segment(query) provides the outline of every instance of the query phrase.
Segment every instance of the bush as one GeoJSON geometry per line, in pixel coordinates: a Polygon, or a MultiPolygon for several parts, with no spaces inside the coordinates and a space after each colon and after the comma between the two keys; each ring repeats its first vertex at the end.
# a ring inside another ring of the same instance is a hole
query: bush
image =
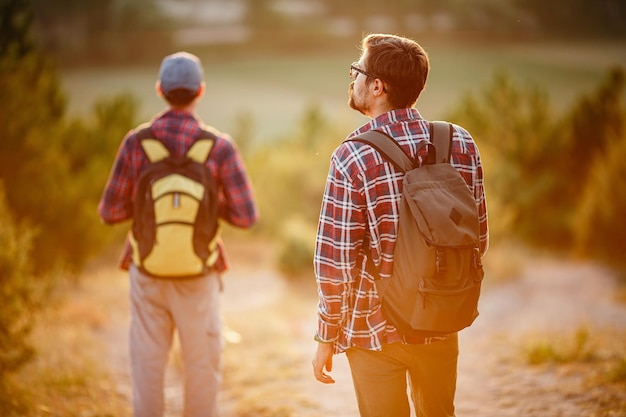
{"type": "Polygon", "coordinates": [[[46,252],[54,254],[73,270],[79,270],[90,257],[99,253],[119,229],[104,228],[97,216],[97,206],[113,163],[116,152],[125,134],[135,126],[137,103],[135,97],[125,94],[100,99],[94,106],[91,124],[76,120],[66,124],[58,140],[66,153],[67,165],[61,188],[57,188],[49,193],[48,198],[55,199],[55,212],[42,219],[46,224],[47,236],[41,238],[41,244],[46,252]]]}
{"type": "Polygon", "coordinates": [[[266,147],[259,149],[250,156],[248,163],[249,174],[256,190],[257,199],[261,214],[261,222],[257,231],[280,241],[278,267],[289,276],[297,276],[303,271],[311,271],[316,227],[331,153],[345,135],[330,124],[317,105],[313,104],[304,112],[300,130],[294,133],[292,137],[276,141],[266,147]]]}
{"type": "Polygon", "coordinates": [[[300,130],[285,138],[278,138],[270,144],[257,150],[249,159],[248,163],[251,178],[258,190],[262,190],[258,196],[264,222],[261,226],[277,231],[286,219],[296,214],[307,221],[317,220],[331,152],[340,142],[343,134],[338,133],[327,123],[318,106],[312,105],[304,113],[300,126],[300,130]]]}
{"type": "Polygon", "coordinates": [[[0,308],[0,410],[3,414],[14,404],[10,376],[27,363],[34,356],[34,351],[28,339],[33,323],[33,317],[36,307],[36,281],[33,276],[31,266],[31,244],[33,233],[29,228],[17,224],[11,215],[6,205],[3,187],[0,186],[0,248],[0,293],[2,297],[2,308],[0,308]]]}
{"type": "Polygon", "coordinates": [[[583,251],[594,248],[593,256],[606,255],[611,259],[620,258],[624,248],[618,237],[623,229],[620,219],[623,212],[626,188],[618,156],[624,154],[623,136],[625,131],[626,115],[621,103],[624,89],[624,70],[612,69],[596,90],[581,97],[563,117],[557,118],[552,114],[547,96],[538,88],[522,89],[514,85],[506,74],[498,74],[482,94],[476,97],[469,96],[448,118],[467,128],[478,142],[485,168],[486,191],[490,214],[491,235],[496,240],[502,236],[521,238],[532,245],[567,251],[573,248],[574,237],[583,251]]]}
{"type": "Polygon", "coordinates": [[[567,236],[567,224],[562,217],[565,202],[560,202],[554,192],[565,180],[557,168],[558,156],[562,154],[562,143],[556,140],[557,127],[546,92],[538,87],[522,89],[515,85],[506,73],[498,73],[480,96],[468,96],[447,118],[468,129],[478,143],[485,170],[485,184],[490,216],[491,236],[495,240],[504,235],[510,237],[511,232],[533,243],[561,243],[567,236]]]}
{"type": "Polygon", "coordinates": [[[611,140],[605,152],[594,161],[589,178],[583,191],[575,222],[576,243],[578,252],[601,260],[626,272],[626,260],[623,255],[626,251],[626,243],[623,238],[626,234],[626,220],[623,215],[626,211],[626,167],[623,158],[626,153],[626,134],[611,140]]]}
{"type": "Polygon", "coordinates": [[[294,216],[285,222],[282,232],[280,251],[278,261],[278,268],[286,277],[295,280],[306,277],[310,278],[313,273],[313,260],[315,241],[315,231],[314,223],[310,222],[306,222],[294,216]]]}
{"type": "Polygon", "coordinates": [[[96,214],[96,206],[118,146],[125,133],[135,125],[136,101],[127,95],[102,100],[95,105],[93,119],[88,123],[81,121],[67,121],[65,117],[65,102],[55,64],[36,44],[31,35],[33,15],[29,2],[10,0],[2,3],[3,22],[7,23],[0,35],[0,137],[0,180],[4,180],[8,208],[17,221],[28,221],[40,232],[33,237],[30,263],[37,274],[62,266],[75,270],[79,269],[90,255],[100,250],[106,233],[99,226],[96,214]]]}

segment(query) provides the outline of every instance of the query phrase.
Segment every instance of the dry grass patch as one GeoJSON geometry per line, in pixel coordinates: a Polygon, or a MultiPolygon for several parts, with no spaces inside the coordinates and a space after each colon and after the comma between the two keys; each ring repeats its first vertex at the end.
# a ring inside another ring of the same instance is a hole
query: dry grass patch
{"type": "Polygon", "coordinates": [[[118,390],[115,382],[110,377],[102,360],[107,354],[98,337],[98,332],[107,324],[107,316],[90,297],[87,292],[74,288],[69,290],[67,297],[55,307],[50,307],[40,319],[32,335],[33,343],[37,351],[37,357],[14,377],[15,385],[22,389],[24,405],[20,412],[20,417],[43,416],[74,417],[119,417],[130,416],[129,402],[118,390]]]}
{"type": "Polygon", "coordinates": [[[309,361],[298,344],[295,335],[301,330],[303,320],[310,311],[311,301],[302,299],[305,296],[293,290],[289,299],[284,299],[265,307],[227,315],[227,329],[231,336],[224,355],[224,373],[223,396],[227,414],[236,417],[290,417],[302,414],[304,410],[314,410],[316,406],[306,398],[306,392],[301,385],[302,379],[310,376],[306,372],[309,361]]]}
{"type": "Polygon", "coordinates": [[[531,338],[524,350],[525,358],[530,365],[542,367],[548,372],[557,373],[565,386],[569,380],[581,380],[578,390],[570,395],[581,399],[588,404],[589,409],[596,410],[589,416],[600,417],[626,417],[626,334],[624,330],[580,328],[572,334],[560,335],[554,334],[547,336],[531,338]]]}

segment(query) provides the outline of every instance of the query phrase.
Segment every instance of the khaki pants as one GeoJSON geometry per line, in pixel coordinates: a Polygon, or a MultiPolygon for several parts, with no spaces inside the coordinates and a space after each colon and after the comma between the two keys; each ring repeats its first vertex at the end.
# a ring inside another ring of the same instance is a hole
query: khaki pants
{"type": "Polygon", "coordinates": [[[129,340],[132,378],[134,417],[162,417],[164,409],[164,377],[175,328],[179,335],[184,373],[184,417],[213,417],[217,415],[217,396],[221,380],[220,360],[222,349],[219,304],[220,284],[218,274],[211,274],[203,278],[184,280],[168,280],[149,278],[132,265],[130,271],[131,322],[129,340]]]}
{"type": "Polygon", "coordinates": [[[357,348],[352,348],[346,351],[349,362],[361,417],[407,417],[411,414],[407,392],[407,374],[411,390],[411,396],[418,417],[454,417],[454,399],[456,387],[458,348],[458,335],[454,334],[441,341],[425,345],[413,345],[397,343],[384,345],[382,351],[373,351],[357,348]]]}

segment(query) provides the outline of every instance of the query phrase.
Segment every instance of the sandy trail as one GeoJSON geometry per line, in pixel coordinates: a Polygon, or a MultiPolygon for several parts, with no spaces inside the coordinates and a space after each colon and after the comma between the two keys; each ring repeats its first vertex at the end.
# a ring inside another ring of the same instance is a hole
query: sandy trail
{"type": "MultiPolygon", "coordinates": [[[[626,334],[626,306],[613,302],[615,279],[608,271],[589,264],[542,260],[523,268],[519,279],[486,289],[481,297],[480,316],[472,327],[463,331],[460,336],[460,355],[456,406],[458,416],[504,417],[543,416],[626,416],[626,390],[623,386],[610,391],[590,383],[590,379],[575,366],[528,366],[523,350],[539,337],[562,335],[571,338],[577,329],[583,328],[591,332],[602,329],[604,334],[616,334],[618,339],[626,334]],[[617,398],[623,409],[602,414],[602,403],[608,397],[617,398]]],[[[225,277],[226,289],[221,300],[227,327],[230,315],[236,314],[240,317],[250,311],[254,320],[254,311],[279,309],[282,301],[290,297],[302,304],[310,303],[285,319],[286,332],[292,335],[290,351],[295,352],[294,375],[284,384],[285,400],[297,393],[299,408],[290,407],[290,413],[267,413],[262,416],[317,417],[321,416],[358,417],[346,355],[335,356],[333,375],[337,384],[325,386],[313,379],[310,363],[315,347],[312,337],[315,326],[315,294],[294,296],[294,290],[275,273],[266,257],[253,256],[244,251],[240,257],[232,256],[233,268],[225,277]]],[[[109,323],[102,332],[108,346],[111,372],[119,383],[119,391],[130,400],[130,384],[127,348],[128,313],[126,298],[120,298],[109,314],[109,323]]],[[[182,416],[182,387],[175,357],[168,372],[166,395],[167,417],[182,416]]],[[[226,386],[222,401],[223,417],[239,417],[236,397],[226,386]]],[[[268,340],[248,340],[244,337],[238,349],[255,349],[254,344],[272,342],[268,340]]],[[[126,276],[112,268],[102,274],[112,275],[124,288],[126,276]]],[[[279,392],[266,409],[271,409],[281,401],[279,392]]],[[[229,331],[240,331],[229,326],[229,331]]]]}

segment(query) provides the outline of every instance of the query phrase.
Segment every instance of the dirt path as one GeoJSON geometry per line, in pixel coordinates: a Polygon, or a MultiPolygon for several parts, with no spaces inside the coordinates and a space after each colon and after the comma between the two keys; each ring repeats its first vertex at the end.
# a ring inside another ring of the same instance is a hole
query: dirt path
{"type": "MultiPolygon", "coordinates": [[[[458,416],[504,417],[543,416],[626,416],[626,387],[596,383],[597,377],[578,364],[529,366],[524,349],[546,337],[558,348],[561,335],[566,345],[578,329],[585,329],[599,345],[590,347],[602,352],[606,349],[624,349],[626,330],[626,307],[613,302],[614,280],[610,273],[595,266],[546,260],[524,268],[519,279],[486,290],[481,299],[481,315],[472,327],[462,332],[460,338],[461,348],[456,406],[458,416]]],[[[315,346],[312,337],[315,326],[315,294],[308,289],[294,289],[277,276],[264,254],[258,255],[244,251],[233,259],[233,270],[226,275],[226,289],[222,301],[228,340],[226,354],[235,358],[225,371],[244,376],[225,376],[226,381],[222,401],[223,417],[317,417],[321,416],[354,417],[358,415],[345,354],[335,357],[333,375],[338,383],[328,386],[315,382],[309,365],[315,346]],[[247,375],[242,367],[257,367],[247,375]],[[256,370],[265,375],[250,377],[256,370]]],[[[119,383],[119,390],[130,399],[130,388],[126,342],[128,316],[121,298],[110,314],[110,321],[103,334],[109,346],[111,370],[119,383]]],[[[167,417],[181,416],[181,385],[175,357],[168,372],[167,417]]],[[[123,283],[126,277],[109,269],[108,274],[117,274],[115,279],[123,283]]]]}
{"type": "MultiPolygon", "coordinates": [[[[614,393],[593,385],[589,374],[575,365],[557,367],[551,366],[528,367],[524,350],[546,338],[557,349],[569,349],[576,332],[582,328],[595,336],[596,330],[606,337],[624,337],[626,328],[626,307],[613,302],[615,281],[608,272],[590,265],[549,261],[542,261],[526,267],[518,280],[486,291],[481,300],[481,315],[474,325],[460,334],[461,347],[457,402],[458,416],[601,416],[603,396],[621,395],[622,413],[605,415],[626,416],[626,390],[615,387],[614,393]]],[[[624,348],[624,339],[608,340],[607,345],[617,341],[624,348]]]]}

